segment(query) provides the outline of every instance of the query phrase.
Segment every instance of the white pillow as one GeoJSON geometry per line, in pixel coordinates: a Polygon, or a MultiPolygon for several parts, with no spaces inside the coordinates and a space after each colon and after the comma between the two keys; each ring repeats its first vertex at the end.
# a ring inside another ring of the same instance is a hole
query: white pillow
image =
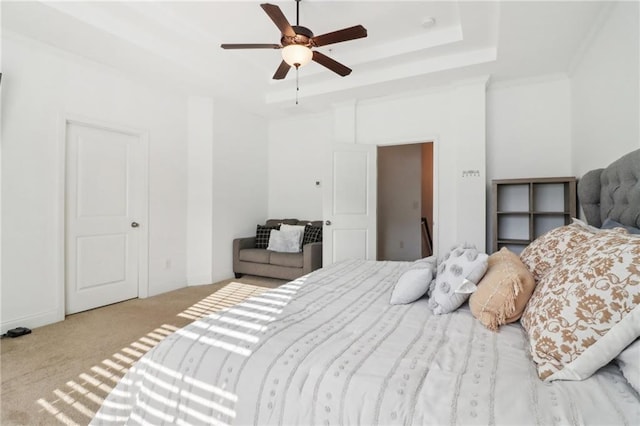
{"type": "Polygon", "coordinates": [[[293,225],[281,224],[280,230],[287,233],[294,234],[290,238],[298,237],[298,252],[302,246],[303,236],[304,238],[304,233],[305,225],[293,225]]]}
{"type": "Polygon", "coordinates": [[[433,278],[435,267],[435,258],[427,258],[416,261],[412,264],[410,268],[401,275],[393,289],[390,300],[390,304],[394,305],[399,304],[406,304],[411,303],[419,299],[425,295],[433,278]]]}
{"type": "Polygon", "coordinates": [[[274,229],[275,230],[271,230],[268,247],[267,246],[267,250],[279,252],[292,253],[300,253],[300,246],[299,239],[296,233],[279,231],[274,229]]]}

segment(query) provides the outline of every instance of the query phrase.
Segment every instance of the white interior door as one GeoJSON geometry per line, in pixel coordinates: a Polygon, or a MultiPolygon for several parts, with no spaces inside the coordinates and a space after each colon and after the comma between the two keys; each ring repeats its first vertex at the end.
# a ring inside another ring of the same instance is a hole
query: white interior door
{"type": "Polygon", "coordinates": [[[66,176],[66,246],[65,250],[66,300],[66,313],[70,314],[133,298],[138,296],[139,249],[141,228],[147,225],[139,218],[141,202],[146,199],[146,190],[141,184],[142,180],[140,172],[144,170],[140,136],[77,123],[67,123],[66,134],[67,151],[66,176]]]}
{"type": "Polygon", "coordinates": [[[328,163],[330,169],[327,174],[323,203],[325,225],[323,233],[323,265],[327,266],[338,261],[351,258],[376,260],[376,196],[377,150],[375,145],[355,144],[334,144],[328,163]]]}

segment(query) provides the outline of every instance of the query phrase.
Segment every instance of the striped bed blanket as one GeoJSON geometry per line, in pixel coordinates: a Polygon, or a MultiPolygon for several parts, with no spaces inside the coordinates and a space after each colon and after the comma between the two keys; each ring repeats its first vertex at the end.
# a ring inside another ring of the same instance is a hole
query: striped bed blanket
{"type": "Polygon", "coordinates": [[[425,298],[408,305],[389,305],[389,300],[394,284],[411,263],[405,262],[349,260],[327,267],[197,321],[171,335],[140,359],[114,388],[94,418],[91,424],[264,425],[328,425],[351,424],[369,425],[414,424],[538,424],[636,424],[640,418],[640,399],[614,364],[606,366],[590,378],[580,382],[542,382],[538,378],[522,328],[517,323],[502,327],[497,334],[486,329],[472,316],[466,305],[450,315],[433,315],[425,298]]]}

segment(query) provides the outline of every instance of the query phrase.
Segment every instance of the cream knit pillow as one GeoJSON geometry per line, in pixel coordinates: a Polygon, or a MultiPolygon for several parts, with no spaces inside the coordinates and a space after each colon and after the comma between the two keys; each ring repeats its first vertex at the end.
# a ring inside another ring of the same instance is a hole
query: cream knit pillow
{"type": "Polygon", "coordinates": [[[470,296],[469,303],[472,314],[489,329],[497,331],[499,326],[516,321],[519,319],[535,287],[535,280],[530,272],[517,255],[505,247],[488,257],[488,268],[484,276],[477,285],[477,290],[470,296]]]}

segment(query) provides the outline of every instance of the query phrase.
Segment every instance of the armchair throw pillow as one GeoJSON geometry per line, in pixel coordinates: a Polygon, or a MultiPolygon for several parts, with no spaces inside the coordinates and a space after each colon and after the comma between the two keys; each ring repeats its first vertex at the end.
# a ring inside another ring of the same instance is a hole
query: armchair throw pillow
{"type": "Polygon", "coordinates": [[[270,236],[269,242],[267,250],[278,252],[287,253],[300,253],[300,247],[299,238],[296,233],[279,230],[272,230],[270,236]]]}
{"type": "Polygon", "coordinates": [[[303,241],[303,237],[305,226],[303,225],[294,225],[282,224],[279,230],[282,232],[287,234],[287,239],[296,240],[298,248],[297,252],[301,251],[303,241]]]}
{"type": "Polygon", "coordinates": [[[303,246],[310,243],[322,242],[323,231],[322,227],[318,227],[307,224],[304,229],[303,242],[303,246]]]}
{"type": "Polygon", "coordinates": [[[256,235],[255,247],[258,248],[264,249],[268,248],[270,235],[272,230],[277,230],[281,227],[279,225],[275,226],[266,226],[257,224],[256,235]]]}

